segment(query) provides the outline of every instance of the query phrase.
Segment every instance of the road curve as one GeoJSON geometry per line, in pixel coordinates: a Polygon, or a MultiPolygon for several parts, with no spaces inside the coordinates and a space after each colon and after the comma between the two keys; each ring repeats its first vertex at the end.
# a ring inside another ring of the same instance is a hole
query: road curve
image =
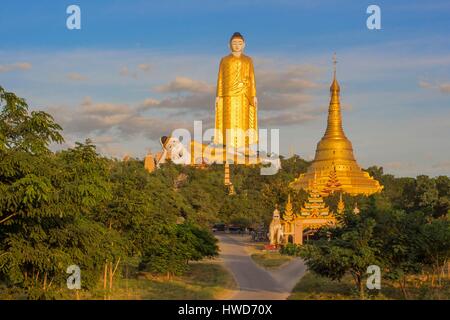
{"type": "Polygon", "coordinates": [[[233,235],[221,233],[215,235],[219,240],[220,256],[226,266],[232,273],[239,287],[239,291],[237,291],[229,298],[235,300],[282,300],[287,299],[296,283],[305,273],[306,267],[301,259],[296,259],[278,269],[273,271],[269,271],[255,264],[247,251],[245,242],[249,240],[249,236],[233,235]]]}

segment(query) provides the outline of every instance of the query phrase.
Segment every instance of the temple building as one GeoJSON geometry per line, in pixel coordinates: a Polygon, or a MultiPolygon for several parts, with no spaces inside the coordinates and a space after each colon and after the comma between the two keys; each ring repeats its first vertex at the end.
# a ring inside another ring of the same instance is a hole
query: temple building
{"type": "Polygon", "coordinates": [[[327,207],[319,190],[316,186],[318,184],[314,180],[314,186],[309,188],[310,192],[309,193],[308,200],[301,208],[300,212],[302,217],[308,217],[315,218],[325,216],[329,216],[330,212],[329,208],[327,207]]]}
{"type": "Polygon", "coordinates": [[[363,194],[368,195],[382,191],[383,187],[366,172],[362,170],[356,161],[353,152],[352,144],[343,131],[340,100],[340,87],[336,77],[336,60],[334,57],[334,74],[332,83],[330,88],[331,96],[329,107],[328,116],[327,127],[324,135],[317,145],[314,161],[304,174],[300,174],[300,176],[290,183],[290,188],[299,189],[310,190],[311,183],[317,176],[317,181],[316,188],[325,194],[332,193],[337,190],[353,195],[363,194]]]}
{"type": "MultiPolygon", "coordinates": [[[[283,245],[288,243],[292,243],[302,245],[305,237],[307,239],[316,233],[318,229],[322,227],[335,225],[337,222],[335,215],[324,202],[323,198],[317,189],[313,187],[309,195],[308,199],[303,205],[298,213],[294,212],[290,195],[288,195],[288,200],[285,207],[285,210],[281,218],[278,209],[275,209],[269,230],[270,240],[270,245],[275,246],[283,245]]],[[[340,214],[345,210],[345,205],[341,198],[336,209],[340,214]]]]}
{"type": "Polygon", "coordinates": [[[308,200],[302,206],[299,213],[294,213],[290,195],[289,195],[281,222],[283,229],[283,243],[303,244],[303,239],[313,234],[321,227],[328,225],[332,225],[336,224],[336,219],[333,213],[325,203],[318,189],[313,185],[309,194],[308,200]]]}

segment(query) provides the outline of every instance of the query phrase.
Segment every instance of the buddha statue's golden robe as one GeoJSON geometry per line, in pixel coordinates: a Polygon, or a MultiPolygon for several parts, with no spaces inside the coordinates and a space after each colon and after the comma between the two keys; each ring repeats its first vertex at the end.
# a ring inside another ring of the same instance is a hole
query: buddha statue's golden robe
{"type": "Polygon", "coordinates": [[[231,54],[222,58],[219,69],[216,95],[219,99],[216,105],[215,116],[215,132],[214,143],[219,144],[224,144],[236,148],[244,147],[258,142],[257,125],[257,106],[254,105],[254,98],[256,95],[256,88],[253,63],[251,57],[241,54],[238,58],[231,54]]]}

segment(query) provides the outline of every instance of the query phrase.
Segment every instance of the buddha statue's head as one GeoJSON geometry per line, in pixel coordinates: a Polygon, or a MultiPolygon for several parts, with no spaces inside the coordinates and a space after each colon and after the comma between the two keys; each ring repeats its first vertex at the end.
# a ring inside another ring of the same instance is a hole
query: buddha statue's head
{"type": "Polygon", "coordinates": [[[239,32],[236,32],[231,36],[229,44],[232,53],[238,53],[238,54],[242,53],[245,47],[245,43],[244,38],[239,32]]]}

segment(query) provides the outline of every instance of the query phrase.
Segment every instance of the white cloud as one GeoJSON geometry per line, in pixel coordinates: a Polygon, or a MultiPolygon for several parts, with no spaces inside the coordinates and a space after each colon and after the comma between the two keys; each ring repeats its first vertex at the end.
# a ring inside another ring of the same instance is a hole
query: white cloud
{"type": "Polygon", "coordinates": [[[143,71],[145,72],[149,72],[151,70],[151,66],[150,64],[142,63],[138,65],[138,68],[143,71]]]}
{"type": "MultiPolygon", "coordinates": [[[[258,102],[260,111],[270,110],[272,114],[266,118],[266,123],[272,123],[277,119],[281,121],[280,125],[293,123],[296,119],[300,120],[299,123],[313,119],[315,114],[324,110],[315,110],[309,107],[314,97],[307,92],[322,87],[313,80],[318,74],[318,69],[311,65],[290,65],[284,68],[270,65],[270,60],[268,66],[261,66],[261,70],[257,72],[256,78],[258,102]],[[297,114],[289,117],[286,111],[297,112],[297,114]]],[[[155,86],[153,91],[169,95],[161,99],[157,99],[153,97],[149,97],[142,102],[140,108],[144,110],[158,109],[163,108],[180,110],[179,115],[185,113],[181,110],[214,110],[215,96],[215,83],[210,83],[186,77],[177,76],[174,80],[162,85],[155,86]]]]}
{"type": "MultiPolygon", "coordinates": [[[[189,122],[168,118],[148,116],[141,113],[141,109],[137,107],[133,107],[126,104],[121,104],[102,102],[94,102],[90,97],[86,97],[75,109],[65,106],[51,107],[46,110],[51,114],[54,115],[55,119],[63,128],[65,134],[76,136],[83,140],[88,136],[100,137],[105,136],[115,137],[115,142],[122,142],[134,137],[143,136],[151,140],[158,140],[160,136],[170,134],[175,128],[185,128],[189,126],[189,122]]],[[[99,140],[105,142],[105,137],[99,140]]]]}
{"type": "Polygon", "coordinates": [[[450,93],[450,83],[441,83],[440,85],[439,83],[439,88],[440,92],[445,93],[450,93]]]}
{"type": "Polygon", "coordinates": [[[448,161],[443,161],[433,164],[432,168],[433,167],[435,169],[443,169],[448,171],[449,169],[450,171],[450,161],[446,160],[448,161]]]}
{"type": "Polygon", "coordinates": [[[167,84],[158,86],[153,89],[157,92],[164,93],[202,93],[213,94],[215,86],[211,84],[208,84],[202,81],[194,80],[187,77],[183,77],[177,76],[174,80],[167,84]]]}
{"type": "Polygon", "coordinates": [[[127,66],[122,66],[119,71],[119,75],[123,76],[124,77],[130,77],[134,79],[138,79],[139,77],[139,71],[142,75],[142,73],[149,73],[152,68],[150,64],[145,63],[141,63],[137,65],[137,67],[130,68],[127,66]]]}
{"type": "Polygon", "coordinates": [[[392,170],[410,170],[415,168],[415,166],[413,163],[407,162],[397,161],[393,161],[395,162],[389,162],[384,164],[383,166],[385,169],[392,170]]]}
{"type": "Polygon", "coordinates": [[[424,88],[432,88],[433,86],[430,82],[422,80],[420,80],[418,84],[419,84],[419,87],[424,88]]]}
{"type": "Polygon", "coordinates": [[[24,71],[28,70],[32,68],[32,64],[28,62],[17,62],[17,63],[2,65],[0,65],[0,73],[4,73],[14,71],[21,70],[19,71],[24,71]]]}
{"type": "Polygon", "coordinates": [[[442,93],[446,94],[450,93],[450,82],[441,82],[437,81],[433,83],[427,81],[421,80],[420,80],[418,84],[419,84],[419,87],[427,89],[432,89],[440,91],[442,93]]]}
{"type": "Polygon", "coordinates": [[[126,77],[131,77],[135,79],[137,79],[137,73],[135,72],[130,72],[129,68],[125,66],[124,66],[120,69],[119,73],[121,76],[126,77]]]}
{"type": "Polygon", "coordinates": [[[67,77],[67,79],[75,81],[86,81],[87,79],[87,77],[75,72],[71,72],[73,73],[68,73],[66,77],[67,77]]]}

